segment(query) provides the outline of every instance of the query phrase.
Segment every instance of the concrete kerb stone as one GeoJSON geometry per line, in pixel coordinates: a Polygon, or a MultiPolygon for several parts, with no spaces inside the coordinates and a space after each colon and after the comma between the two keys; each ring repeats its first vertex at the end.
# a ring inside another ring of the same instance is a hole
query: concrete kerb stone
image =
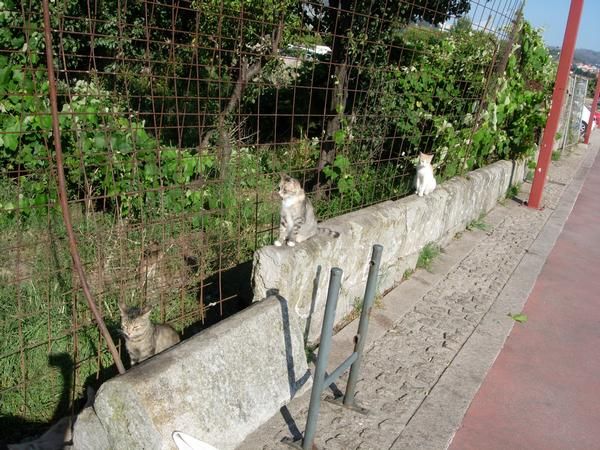
{"type": "Polygon", "coordinates": [[[111,448],[108,435],[95,412],[93,407],[89,407],[82,410],[78,415],[74,426],[73,441],[72,449],[83,450],[90,450],[107,449],[111,448]]]}
{"type": "Polygon", "coordinates": [[[406,269],[414,269],[420,249],[431,242],[444,246],[471,222],[492,209],[500,198],[504,197],[511,182],[515,184],[522,181],[525,168],[524,162],[499,161],[487,167],[471,172],[464,178],[456,177],[444,183],[430,195],[425,197],[410,196],[396,201],[388,201],[329,220],[323,225],[340,232],[340,237],[336,239],[317,236],[293,248],[267,246],[255,251],[253,266],[254,302],[264,298],[268,291],[275,289],[290,302],[290,309],[296,313],[304,325],[307,321],[311,310],[309,341],[316,342],[320,331],[331,267],[340,267],[344,272],[336,317],[336,325],[354,309],[356,301],[362,298],[368,270],[367,266],[372,245],[378,243],[384,246],[378,289],[379,294],[388,291],[400,282],[406,269]],[[318,295],[313,299],[315,276],[320,266],[321,277],[318,281],[318,295]]]}
{"type": "Polygon", "coordinates": [[[175,449],[171,436],[173,431],[183,431],[222,450],[235,448],[250,433],[272,416],[293,397],[307,390],[312,384],[306,361],[302,332],[294,315],[288,310],[287,301],[280,297],[272,296],[264,300],[131,369],[123,375],[114,378],[103,384],[97,393],[93,409],[78,418],[74,431],[74,448],[153,449],[175,449]],[[108,442],[109,446],[99,446],[103,442],[108,442]]]}

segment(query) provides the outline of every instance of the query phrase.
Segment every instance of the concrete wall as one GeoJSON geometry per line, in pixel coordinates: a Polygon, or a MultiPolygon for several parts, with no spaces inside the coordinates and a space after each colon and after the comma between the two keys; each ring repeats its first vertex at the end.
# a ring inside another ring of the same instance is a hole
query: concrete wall
{"type": "Polygon", "coordinates": [[[185,432],[222,450],[233,449],[250,433],[272,416],[300,390],[306,390],[311,384],[304,351],[303,334],[311,317],[309,333],[313,340],[319,336],[330,269],[336,265],[344,270],[336,321],[340,321],[363,296],[372,244],[381,243],[384,247],[378,292],[386,291],[401,281],[405,269],[414,268],[420,250],[430,241],[443,245],[470,222],[491,209],[512,183],[522,181],[525,170],[524,165],[503,161],[473,172],[464,178],[455,178],[443,184],[432,194],[426,197],[411,196],[394,202],[389,201],[330,220],[325,225],[342,233],[338,239],[316,237],[293,248],[268,246],[255,253],[253,275],[255,300],[266,299],[133,368],[126,373],[103,384],[97,393],[94,407],[83,410],[75,423],[73,440],[75,449],[173,449],[172,431],[185,432]],[[276,289],[280,296],[268,296],[276,289]]]}
{"type": "Polygon", "coordinates": [[[97,393],[93,409],[87,408],[77,419],[74,429],[74,449],[176,449],[171,436],[173,431],[185,432],[222,450],[235,448],[246,436],[273,415],[296,394],[310,387],[311,380],[307,367],[301,330],[294,314],[289,314],[286,300],[273,296],[264,300],[129,370],[126,374],[114,378],[103,384],[97,393]]]}
{"type": "Polygon", "coordinates": [[[319,338],[330,271],[331,267],[340,267],[344,272],[336,317],[336,324],[353,309],[356,301],[361,301],[363,297],[372,245],[378,243],[384,245],[378,292],[385,292],[401,281],[405,270],[414,268],[420,251],[427,243],[435,242],[443,246],[458,232],[464,230],[468,224],[493,208],[499,199],[504,198],[509,185],[522,182],[526,169],[525,164],[501,161],[482,169],[471,172],[465,177],[456,177],[442,184],[431,195],[424,197],[410,196],[397,201],[388,201],[329,220],[323,225],[342,233],[337,239],[318,236],[310,239],[293,248],[268,246],[255,252],[253,271],[254,301],[264,298],[268,290],[278,290],[279,294],[288,300],[291,309],[302,321],[311,341],[319,338]]]}

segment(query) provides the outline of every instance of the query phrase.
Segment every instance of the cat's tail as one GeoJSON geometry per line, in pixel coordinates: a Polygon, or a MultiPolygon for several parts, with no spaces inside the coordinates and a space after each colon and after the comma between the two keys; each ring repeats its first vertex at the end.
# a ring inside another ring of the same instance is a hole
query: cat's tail
{"type": "Polygon", "coordinates": [[[319,233],[327,235],[334,238],[338,238],[340,235],[340,233],[329,228],[323,227],[318,227],[318,231],[319,233]]]}

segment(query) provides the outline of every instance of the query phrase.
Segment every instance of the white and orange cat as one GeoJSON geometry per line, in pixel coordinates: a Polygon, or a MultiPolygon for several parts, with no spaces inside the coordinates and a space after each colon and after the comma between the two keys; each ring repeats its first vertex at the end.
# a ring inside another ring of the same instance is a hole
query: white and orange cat
{"type": "Polygon", "coordinates": [[[415,181],[416,189],[415,193],[419,196],[428,195],[434,191],[436,187],[436,180],[433,171],[433,167],[431,163],[434,155],[422,153],[420,151],[415,181]]]}

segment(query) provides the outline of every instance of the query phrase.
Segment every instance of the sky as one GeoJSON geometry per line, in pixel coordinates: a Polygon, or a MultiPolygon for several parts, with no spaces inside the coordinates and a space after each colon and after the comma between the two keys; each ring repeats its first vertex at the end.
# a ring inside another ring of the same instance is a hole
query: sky
{"type": "MultiPolygon", "coordinates": [[[[524,14],[526,19],[530,21],[535,27],[542,27],[544,30],[544,38],[547,44],[553,46],[562,46],[566,24],[570,6],[570,0],[526,0],[524,14]]],[[[576,47],[600,51],[600,0],[584,0],[584,5],[578,35],[576,47]]]]}

